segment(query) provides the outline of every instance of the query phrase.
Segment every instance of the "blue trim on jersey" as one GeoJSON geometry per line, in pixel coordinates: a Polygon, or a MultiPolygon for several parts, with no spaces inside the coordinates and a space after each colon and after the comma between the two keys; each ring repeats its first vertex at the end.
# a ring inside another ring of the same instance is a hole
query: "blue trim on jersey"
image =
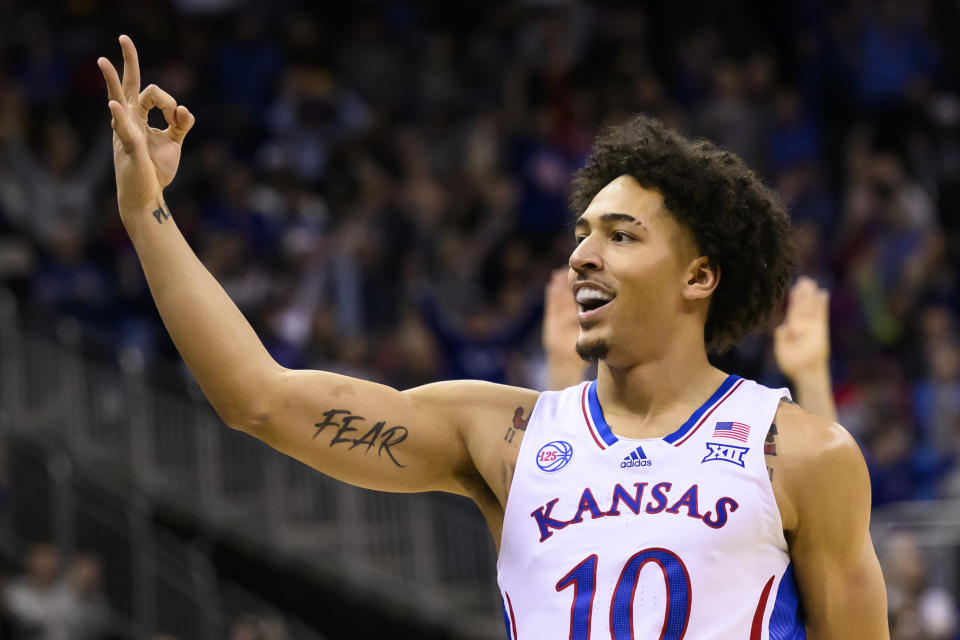
{"type": "MultiPolygon", "coordinates": [[[[741,377],[731,374],[725,380],[706,402],[695,411],[679,429],[663,438],[667,442],[672,444],[687,434],[697,423],[705,412],[725,395],[741,377]]],[[[605,443],[610,447],[619,440],[606,423],[597,393],[597,381],[593,380],[589,385],[587,395],[590,414],[597,431],[605,443]]]]}
{"type": "Polygon", "coordinates": [[[608,446],[615,444],[618,440],[609,427],[606,422],[598,398],[596,389],[597,385],[597,381],[595,380],[590,383],[588,390],[588,403],[592,419],[597,431],[608,446]]]}
{"type": "Polygon", "coordinates": [[[672,444],[684,437],[699,421],[701,417],[707,410],[724,396],[741,377],[731,374],[725,380],[706,402],[695,411],[679,429],[663,438],[668,443],[672,444]]]}
{"type": "Polygon", "coordinates": [[[501,597],[501,601],[503,613],[503,617],[506,630],[506,634],[507,640],[515,640],[512,636],[511,630],[511,626],[509,616],[507,610],[506,604],[502,595],[501,597]]]}
{"type": "Polygon", "coordinates": [[[769,623],[769,640],[806,640],[805,626],[803,622],[798,589],[791,564],[789,564],[779,584],[776,599],[769,623]]]}

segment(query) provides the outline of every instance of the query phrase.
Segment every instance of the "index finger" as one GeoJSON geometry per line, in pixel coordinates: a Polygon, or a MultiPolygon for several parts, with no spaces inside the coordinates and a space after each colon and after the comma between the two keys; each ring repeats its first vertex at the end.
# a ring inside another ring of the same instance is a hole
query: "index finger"
{"type": "Polygon", "coordinates": [[[827,316],[829,294],[819,287],[813,279],[803,276],[791,290],[788,311],[793,317],[813,319],[827,316]]]}
{"type": "Polygon", "coordinates": [[[123,54],[124,64],[123,78],[122,81],[123,92],[126,97],[128,102],[135,101],[139,95],[140,91],[140,71],[137,50],[129,36],[121,35],[119,39],[123,54]]]}
{"type": "Polygon", "coordinates": [[[101,57],[96,61],[99,67],[105,80],[108,94],[108,99],[123,103],[123,95],[121,83],[118,73],[112,63],[106,57],[101,57]]]}

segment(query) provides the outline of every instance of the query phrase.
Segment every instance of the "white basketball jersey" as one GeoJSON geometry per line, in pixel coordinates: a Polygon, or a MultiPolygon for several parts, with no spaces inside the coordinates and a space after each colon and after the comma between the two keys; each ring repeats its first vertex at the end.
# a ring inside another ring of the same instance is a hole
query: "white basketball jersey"
{"type": "Polygon", "coordinates": [[[509,640],[798,640],[806,637],[780,516],[764,461],[764,443],[779,403],[788,393],[730,375],[715,393],[675,431],[664,438],[633,440],[617,437],[606,424],[593,382],[540,396],[526,428],[506,506],[498,567],[498,579],[504,604],[504,617],[509,640]]]}

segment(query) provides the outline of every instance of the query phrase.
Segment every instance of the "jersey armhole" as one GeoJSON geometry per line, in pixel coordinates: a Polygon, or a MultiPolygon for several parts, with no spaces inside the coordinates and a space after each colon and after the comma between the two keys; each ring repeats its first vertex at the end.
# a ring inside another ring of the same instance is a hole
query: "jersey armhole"
{"type": "Polygon", "coordinates": [[[779,395],[768,423],[762,431],[762,439],[760,440],[759,455],[752,456],[754,460],[759,460],[753,465],[760,465],[756,472],[763,475],[760,481],[774,513],[778,532],[783,539],[783,545],[787,545],[783,524],[782,516],[773,486],[773,480],[767,465],[766,440],[771,428],[775,425],[777,414],[781,404],[784,400],[793,401],[788,389],[778,389],[779,395]]]}
{"type": "MultiPolygon", "coordinates": [[[[503,549],[503,537],[506,530],[506,523],[510,512],[511,500],[513,493],[513,488],[517,480],[518,470],[525,451],[525,447],[532,446],[528,444],[531,431],[531,427],[535,427],[535,421],[538,416],[538,410],[541,410],[541,405],[547,396],[559,396],[570,389],[558,391],[544,391],[540,393],[534,405],[527,423],[527,428],[521,441],[514,464],[514,468],[509,487],[507,487],[506,498],[504,508],[503,523],[500,536],[499,547],[501,554],[503,549]]],[[[580,389],[589,382],[583,382],[575,387],[578,389],[577,398],[580,394],[580,389]]],[[[498,565],[499,563],[499,554],[498,555],[498,565]]]]}

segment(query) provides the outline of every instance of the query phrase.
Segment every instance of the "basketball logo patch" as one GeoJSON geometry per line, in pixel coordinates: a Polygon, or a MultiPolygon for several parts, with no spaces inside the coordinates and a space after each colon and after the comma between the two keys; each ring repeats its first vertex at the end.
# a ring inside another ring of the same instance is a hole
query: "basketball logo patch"
{"type": "Polygon", "coordinates": [[[571,444],[565,441],[558,440],[547,443],[539,449],[536,459],[537,466],[542,470],[546,472],[551,473],[558,471],[567,465],[572,458],[573,448],[571,444]]]}

